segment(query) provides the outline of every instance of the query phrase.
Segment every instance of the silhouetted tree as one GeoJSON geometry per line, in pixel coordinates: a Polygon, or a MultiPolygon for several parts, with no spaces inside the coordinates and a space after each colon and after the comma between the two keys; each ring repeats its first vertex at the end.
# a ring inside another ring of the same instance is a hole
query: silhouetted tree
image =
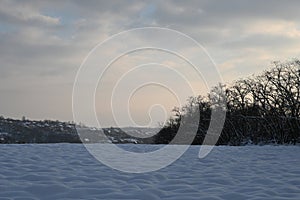
{"type": "Polygon", "coordinates": [[[160,143],[168,143],[176,134],[175,132],[181,123],[186,123],[182,120],[186,117],[191,117],[196,116],[194,112],[200,112],[200,119],[197,134],[193,144],[201,144],[209,127],[211,113],[214,108],[225,109],[220,104],[226,101],[227,113],[227,117],[218,144],[223,144],[238,145],[250,143],[258,144],[261,143],[276,143],[278,144],[291,143],[295,144],[300,141],[300,60],[294,60],[286,62],[273,62],[271,68],[258,75],[236,81],[231,85],[227,86],[222,84],[213,87],[207,97],[200,96],[196,97],[190,97],[184,107],[174,109],[175,114],[157,136],[155,142],[160,143]]]}

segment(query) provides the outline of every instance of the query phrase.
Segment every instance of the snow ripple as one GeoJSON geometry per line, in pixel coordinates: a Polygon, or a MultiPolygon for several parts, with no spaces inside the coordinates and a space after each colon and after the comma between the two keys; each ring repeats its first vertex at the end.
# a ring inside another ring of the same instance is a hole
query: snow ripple
{"type": "MultiPolygon", "coordinates": [[[[206,158],[199,160],[198,156],[199,146],[193,146],[178,160],[170,166],[159,171],[142,174],[132,174],[120,172],[109,168],[100,163],[91,156],[81,144],[48,144],[44,145],[0,145],[0,200],[13,199],[101,199],[200,199],[285,199],[300,199],[300,146],[276,146],[216,147],[206,158]]],[[[123,148],[142,151],[152,150],[158,147],[147,145],[123,145],[123,148]]]]}

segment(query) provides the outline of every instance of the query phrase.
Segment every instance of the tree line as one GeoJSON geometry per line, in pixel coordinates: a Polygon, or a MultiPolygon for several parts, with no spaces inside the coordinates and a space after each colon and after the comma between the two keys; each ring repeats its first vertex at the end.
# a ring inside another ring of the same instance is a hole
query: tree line
{"type": "MultiPolygon", "coordinates": [[[[202,144],[211,121],[211,116],[213,109],[218,109],[218,100],[223,100],[226,105],[226,119],[219,139],[216,145],[234,145],[257,144],[295,144],[300,142],[300,60],[296,59],[291,61],[281,62],[277,61],[272,63],[272,67],[261,74],[238,80],[228,85],[220,84],[212,88],[207,96],[190,97],[184,107],[173,109],[174,114],[158,134],[154,138],[154,142],[158,144],[167,144],[174,138],[180,126],[185,123],[184,119],[196,116],[200,116],[197,132],[193,144],[202,144]]],[[[187,126],[195,126],[195,124],[190,124],[187,126]]]]}

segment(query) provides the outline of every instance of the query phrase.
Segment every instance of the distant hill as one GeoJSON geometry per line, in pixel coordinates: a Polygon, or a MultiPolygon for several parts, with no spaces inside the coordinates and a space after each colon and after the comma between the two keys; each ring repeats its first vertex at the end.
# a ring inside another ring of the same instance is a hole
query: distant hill
{"type": "Polygon", "coordinates": [[[73,123],[47,120],[41,121],[25,120],[27,119],[19,120],[0,117],[0,143],[8,144],[11,143],[17,144],[32,143],[134,143],[138,144],[149,143],[153,143],[153,139],[152,135],[156,134],[157,129],[149,128],[136,128],[132,127],[120,128],[113,128],[115,127],[101,129],[85,127],[86,126],[78,126],[73,123]]]}

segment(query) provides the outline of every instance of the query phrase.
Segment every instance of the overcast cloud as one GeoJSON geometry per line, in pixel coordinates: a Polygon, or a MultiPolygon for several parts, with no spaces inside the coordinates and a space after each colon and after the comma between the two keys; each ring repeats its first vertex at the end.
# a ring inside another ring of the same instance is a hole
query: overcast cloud
{"type": "Polygon", "coordinates": [[[165,27],[180,31],[194,38],[206,48],[218,66],[223,78],[227,82],[262,71],[274,60],[285,60],[300,57],[300,1],[290,1],[272,0],[268,1],[250,0],[235,0],[218,1],[214,0],[200,1],[196,0],[186,1],[141,1],[137,0],[119,1],[30,1],[1,0],[0,6],[0,115],[19,118],[24,115],[33,119],[57,119],[67,121],[72,121],[72,88],[76,73],[81,63],[91,49],[97,44],[112,35],[128,29],[149,26],[165,27]]]}

